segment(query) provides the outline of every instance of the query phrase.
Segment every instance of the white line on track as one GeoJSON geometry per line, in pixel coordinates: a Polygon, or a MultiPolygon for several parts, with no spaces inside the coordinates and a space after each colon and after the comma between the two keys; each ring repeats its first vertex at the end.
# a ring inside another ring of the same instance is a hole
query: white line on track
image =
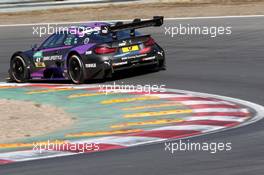
{"type": "Polygon", "coordinates": [[[210,132],[215,130],[219,130],[224,128],[226,127],[221,126],[205,125],[180,125],[176,126],[170,126],[160,127],[152,130],[155,131],[162,130],[160,131],[169,130],[181,130],[179,131],[186,130],[191,130],[204,132],[207,131],[205,132],[210,132]]]}
{"type": "Polygon", "coordinates": [[[189,117],[184,117],[184,120],[187,121],[192,121],[203,120],[212,121],[210,120],[217,121],[223,121],[238,122],[242,122],[248,119],[248,117],[244,117],[230,116],[198,116],[192,117],[193,116],[189,117]]]}
{"type": "Polygon", "coordinates": [[[76,143],[80,144],[89,143],[94,143],[101,144],[99,143],[107,144],[111,144],[125,146],[130,146],[142,144],[151,143],[158,141],[162,141],[166,140],[166,139],[154,137],[135,136],[134,136],[108,136],[104,137],[91,139],[85,139],[73,141],[70,141],[70,143],[76,143]]]}
{"type": "MultiPolygon", "coordinates": [[[[237,128],[254,123],[264,118],[264,106],[258,104],[243,100],[235,98],[218,95],[206,93],[195,92],[191,91],[175,89],[168,89],[168,90],[179,93],[183,93],[195,95],[199,96],[203,96],[208,97],[215,98],[239,104],[242,104],[255,110],[256,112],[255,116],[249,120],[245,122],[239,125],[231,128],[237,128]]],[[[221,131],[231,129],[229,128],[225,128],[227,129],[224,129],[221,131]]],[[[205,134],[209,134],[211,133],[207,133],[205,134]]],[[[245,112],[244,110],[243,112],[245,112]]]]}
{"type": "Polygon", "coordinates": [[[192,109],[193,113],[202,113],[206,112],[204,113],[211,112],[239,112],[248,113],[248,110],[246,109],[241,109],[225,108],[203,108],[201,109],[192,109]]]}
{"type": "Polygon", "coordinates": [[[221,104],[234,105],[235,107],[235,104],[229,102],[223,101],[207,101],[205,100],[201,101],[197,100],[195,101],[191,100],[187,100],[185,101],[184,101],[179,102],[185,105],[204,105],[202,104],[206,105],[210,105],[211,103],[211,105],[216,104],[214,105],[221,104]]]}

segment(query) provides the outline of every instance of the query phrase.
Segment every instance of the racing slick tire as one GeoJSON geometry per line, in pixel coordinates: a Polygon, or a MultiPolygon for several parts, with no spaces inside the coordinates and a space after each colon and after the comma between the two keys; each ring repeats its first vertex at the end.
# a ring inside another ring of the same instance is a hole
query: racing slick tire
{"type": "Polygon", "coordinates": [[[18,53],[19,54],[14,54],[14,56],[12,56],[10,63],[10,67],[9,71],[10,81],[19,83],[23,83],[29,81],[30,77],[29,71],[28,68],[29,64],[28,66],[29,61],[27,57],[22,54],[18,53]]]}
{"type": "Polygon", "coordinates": [[[165,59],[161,60],[158,61],[158,66],[157,66],[159,70],[166,70],[166,68],[165,59]]]}
{"type": "Polygon", "coordinates": [[[70,56],[68,64],[68,72],[69,76],[73,83],[78,84],[83,84],[85,81],[85,69],[84,64],[81,58],[77,55],[73,55],[71,56],[70,56]]]}
{"type": "Polygon", "coordinates": [[[151,69],[152,71],[157,72],[158,72],[162,70],[166,70],[165,60],[159,60],[158,59],[157,64],[153,65],[151,69]]]}

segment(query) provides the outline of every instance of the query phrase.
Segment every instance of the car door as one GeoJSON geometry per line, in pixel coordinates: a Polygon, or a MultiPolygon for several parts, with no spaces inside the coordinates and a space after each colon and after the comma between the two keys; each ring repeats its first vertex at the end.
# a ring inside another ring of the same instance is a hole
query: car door
{"type": "Polygon", "coordinates": [[[55,34],[55,35],[54,39],[50,40],[48,43],[44,44],[42,50],[41,50],[43,54],[43,61],[46,67],[47,68],[51,67],[55,67],[62,66],[63,64],[63,58],[71,46],[67,45],[64,44],[65,39],[67,35],[68,34],[61,33],[59,34],[55,34]]]}
{"type": "Polygon", "coordinates": [[[54,34],[52,35],[45,41],[43,43],[39,48],[38,50],[33,56],[35,64],[35,71],[37,71],[42,78],[48,78],[50,77],[45,77],[44,74],[46,72],[55,71],[53,70],[58,69],[62,70],[64,65],[64,60],[63,60],[65,55],[72,46],[70,45],[64,45],[67,34],[61,33],[58,34],[54,34]]]}

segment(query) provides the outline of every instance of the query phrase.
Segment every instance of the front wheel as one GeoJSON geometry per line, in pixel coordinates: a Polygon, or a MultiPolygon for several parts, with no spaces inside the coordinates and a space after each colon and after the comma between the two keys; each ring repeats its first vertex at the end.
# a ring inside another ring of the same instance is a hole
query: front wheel
{"type": "Polygon", "coordinates": [[[80,57],[76,55],[72,55],[69,60],[68,65],[68,71],[70,78],[71,79],[73,83],[77,84],[81,84],[85,82],[85,72],[84,72],[85,70],[84,65],[80,57]]]}
{"type": "Polygon", "coordinates": [[[10,68],[9,72],[11,81],[14,81],[18,83],[23,83],[28,81],[29,79],[29,72],[27,68],[26,58],[24,58],[20,55],[16,55],[12,57],[10,64],[10,68]]]}

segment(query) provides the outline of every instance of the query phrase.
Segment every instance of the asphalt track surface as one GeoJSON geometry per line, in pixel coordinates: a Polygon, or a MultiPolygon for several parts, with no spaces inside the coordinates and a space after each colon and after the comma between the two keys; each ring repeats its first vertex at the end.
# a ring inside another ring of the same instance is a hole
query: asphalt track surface
{"type": "MultiPolygon", "coordinates": [[[[151,30],[155,39],[166,49],[167,57],[167,71],[145,74],[130,75],[116,81],[131,84],[164,84],[169,88],[182,89],[215,94],[238,98],[264,105],[264,97],[263,93],[264,85],[264,75],[263,71],[264,63],[263,55],[264,21],[260,16],[259,18],[244,18],[210,19],[181,20],[167,21],[166,26],[173,26],[179,24],[186,24],[206,26],[218,26],[225,25],[232,26],[233,35],[219,37],[214,39],[202,36],[187,36],[172,38],[164,35],[164,30],[159,29],[151,30]]],[[[162,175],[177,174],[191,175],[196,174],[214,175],[223,174],[233,175],[238,174],[247,174],[258,175],[264,172],[264,161],[263,157],[264,153],[264,132],[263,130],[264,124],[263,120],[251,125],[223,132],[201,136],[190,139],[190,142],[232,142],[232,151],[213,154],[201,151],[178,152],[173,154],[164,151],[164,143],[141,146],[118,150],[42,160],[24,162],[1,166],[0,173],[4,175],[10,174],[14,175],[18,174],[22,175],[49,174],[59,175],[84,174],[113,174],[118,175],[131,174],[158,174],[162,175]]],[[[23,27],[13,28],[5,27],[0,29],[0,77],[4,81],[8,67],[8,60],[13,51],[23,49],[40,39],[32,36],[32,28],[28,27],[23,27]]],[[[105,82],[109,84],[113,82],[105,82]]]]}

